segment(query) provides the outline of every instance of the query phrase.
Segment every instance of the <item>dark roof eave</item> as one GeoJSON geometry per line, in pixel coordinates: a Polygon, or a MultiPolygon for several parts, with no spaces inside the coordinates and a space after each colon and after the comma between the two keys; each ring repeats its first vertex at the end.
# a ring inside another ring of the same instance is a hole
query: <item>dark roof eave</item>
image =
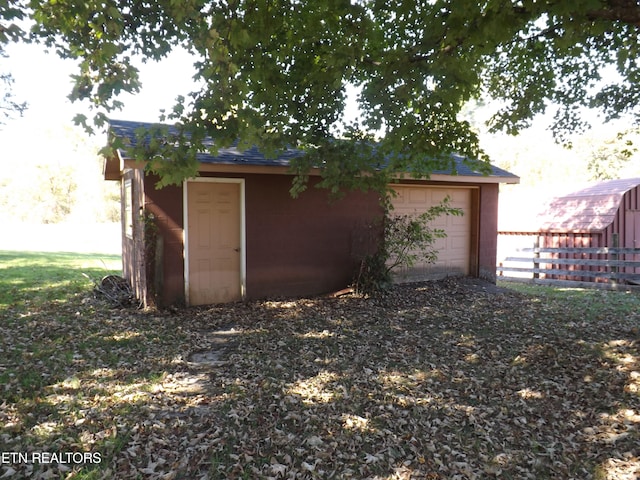
{"type": "MultiPolygon", "coordinates": [[[[200,171],[212,173],[218,171],[226,173],[233,173],[233,171],[248,173],[252,171],[263,173],[284,174],[282,173],[294,174],[289,170],[290,164],[287,162],[252,162],[244,161],[240,162],[224,161],[200,161],[201,168],[200,171]]],[[[411,181],[422,182],[426,181],[458,183],[491,184],[518,184],[520,180],[519,176],[512,175],[504,176],[475,174],[477,175],[464,175],[445,173],[434,173],[428,178],[416,178],[409,175],[398,175],[395,180],[404,181],[411,181]]],[[[142,168],[141,162],[125,157],[124,166],[130,168],[142,168]]],[[[313,169],[311,175],[320,175],[319,169],[313,169]]]]}
{"type": "MultiPolygon", "coordinates": [[[[236,167],[242,170],[255,167],[276,167],[279,172],[283,169],[287,169],[290,165],[291,160],[304,154],[301,150],[291,149],[284,152],[278,157],[273,159],[267,157],[255,147],[242,151],[234,147],[221,149],[216,156],[205,153],[198,154],[197,158],[203,166],[208,166],[207,170],[214,171],[216,166],[220,166],[226,169],[232,169],[236,167]]],[[[491,172],[488,176],[475,171],[465,164],[463,158],[457,155],[452,155],[456,164],[457,174],[453,174],[449,171],[434,171],[429,178],[421,180],[446,181],[458,183],[468,182],[477,183],[500,183],[515,184],[519,183],[520,178],[498,167],[491,165],[491,172]]],[[[111,132],[124,138],[133,145],[136,141],[135,131],[138,127],[151,126],[151,123],[111,120],[110,125],[111,132]]],[[[132,158],[127,158],[126,151],[118,150],[119,167],[124,169],[125,163],[132,168],[140,162],[134,162],[132,158]]]]}

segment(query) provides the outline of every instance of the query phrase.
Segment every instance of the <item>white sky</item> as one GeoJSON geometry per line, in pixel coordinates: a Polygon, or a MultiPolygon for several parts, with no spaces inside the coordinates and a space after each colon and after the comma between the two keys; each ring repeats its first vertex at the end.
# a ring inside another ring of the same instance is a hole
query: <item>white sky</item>
{"type": "MultiPolygon", "coordinates": [[[[29,106],[23,116],[8,121],[4,126],[0,126],[0,165],[10,161],[15,166],[22,159],[34,159],[42,156],[57,157],[68,156],[73,153],[69,133],[73,117],[78,113],[85,113],[90,118],[91,114],[82,104],[71,104],[67,97],[72,87],[69,75],[77,71],[73,62],[61,60],[55,53],[46,53],[41,45],[13,45],[7,47],[8,59],[0,59],[0,72],[10,72],[14,78],[13,92],[17,101],[27,101],[29,106]]],[[[121,96],[120,100],[125,104],[124,110],[110,113],[113,118],[125,120],[157,121],[162,107],[169,112],[177,95],[185,95],[193,90],[192,78],[194,70],[188,55],[177,53],[159,63],[140,64],[142,91],[134,96],[121,96]]],[[[485,137],[485,147],[496,163],[500,164],[501,157],[508,158],[514,154],[514,148],[527,144],[534,145],[538,155],[567,157],[568,151],[558,153],[550,134],[544,128],[546,122],[538,122],[536,127],[524,132],[519,139],[502,136],[485,137]]],[[[104,146],[104,135],[89,136],[78,126],[75,141],[79,135],[98,148],[104,146]]]]}
{"type": "MultiPolygon", "coordinates": [[[[71,93],[72,83],[70,76],[78,71],[73,61],[60,59],[54,52],[46,52],[42,46],[35,45],[13,44],[6,47],[7,59],[0,58],[0,72],[11,73],[14,80],[12,91],[17,102],[27,101],[28,107],[23,116],[8,120],[5,125],[0,125],[0,145],[2,149],[0,160],[22,156],[32,157],[41,154],[45,150],[54,155],[69,154],[68,142],[59,133],[73,125],[73,116],[82,112],[89,118],[93,117],[87,105],[70,102],[66,97],[71,93]]],[[[178,95],[186,95],[194,89],[192,78],[195,72],[189,56],[183,51],[177,51],[161,62],[140,63],[136,65],[140,70],[141,92],[135,95],[121,95],[118,99],[124,103],[124,108],[107,114],[113,119],[158,122],[161,108],[170,112],[178,95]]],[[[86,137],[88,141],[100,147],[104,146],[105,139],[104,135],[89,136],[78,126],[75,130],[86,137]]],[[[349,92],[352,97],[356,94],[351,88],[349,92]]],[[[355,113],[350,113],[349,117],[354,118],[355,113]]]]}
{"type": "MultiPolygon", "coordinates": [[[[11,73],[14,80],[12,91],[17,102],[28,102],[28,108],[22,116],[10,119],[0,129],[0,144],[2,148],[2,160],[17,155],[22,156],[46,150],[55,155],[60,148],[68,150],[69,146],[61,137],[58,142],[59,133],[73,124],[73,117],[78,113],[84,113],[91,119],[91,114],[87,106],[76,102],[72,104],[67,98],[72,88],[70,75],[78,72],[72,61],[60,59],[54,52],[48,53],[39,45],[9,45],[6,51],[9,55],[9,59],[0,59],[0,71],[11,73]]],[[[189,93],[193,68],[186,56],[174,55],[163,62],[141,65],[141,79],[144,89],[137,95],[124,95],[120,98],[125,104],[124,109],[110,114],[114,118],[125,120],[158,121],[161,107],[170,110],[176,95],[189,93]]],[[[104,135],[87,136],[88,141],[102,147],[104,140],[104,135]]]]}

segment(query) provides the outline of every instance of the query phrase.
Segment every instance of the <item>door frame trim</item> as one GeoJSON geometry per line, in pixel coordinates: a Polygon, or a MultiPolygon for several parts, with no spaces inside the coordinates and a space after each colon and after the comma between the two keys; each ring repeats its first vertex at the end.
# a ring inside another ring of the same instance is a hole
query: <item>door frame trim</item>
{"type": "Polygon", "coordinates": [[[240,289],[241,299],[245,301],[246,295],[246,237],[245,178],[207,177],[189,178],[183,182],[183,219],[184,223],[183,232],[184,279],[184,287],[185,301],[186,305],[190,305],[189,292],[189,253],[188,242],[189,238],[188,225],[189,216],[188,207],[188,185],[193,182],[206,183],[232,183],[239,184],[240,190],[240,216],[239,220],[240,226],[240,289]]]}

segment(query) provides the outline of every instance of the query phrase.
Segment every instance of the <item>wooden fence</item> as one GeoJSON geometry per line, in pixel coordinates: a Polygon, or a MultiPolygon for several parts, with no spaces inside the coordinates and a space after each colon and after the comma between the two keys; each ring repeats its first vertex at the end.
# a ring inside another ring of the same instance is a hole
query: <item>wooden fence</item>
{"type": "Polygon", "coordinates": [[[497,267],[498,279],[508,281],[522,281],[531,283],[550,284],[561,286],[593,287],[597,288],[610,289],[640,290],[640,248],[624,248],[612,247],[590,248],[546,248],[537,246],[532,248],[520,248],[516,254],[524,253],[528,256],[509,256],[500,261],[497,267]]]}

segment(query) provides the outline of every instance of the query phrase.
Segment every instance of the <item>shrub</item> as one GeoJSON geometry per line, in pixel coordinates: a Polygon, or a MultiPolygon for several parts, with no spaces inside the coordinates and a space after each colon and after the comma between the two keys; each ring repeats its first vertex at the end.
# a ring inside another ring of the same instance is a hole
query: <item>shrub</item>
{"type": "Polygon", "coordinates": [[[443,215],[452,215],[459,216],[463,215],[462,210],[451,206],[451,199],[447,196],[442,202],[431,207],[425,213],[410,215],[394,215],[391,208],[387,208],[383,218],[384,236],[374,254],[365,256],[361,263],[359,271],[356,276],[354,288],[359,293],[370,296],[379,296],[389,290],[393,283],[392,270],[399,268],[411,268],[418,261],[429,263],[435,263],[438,257],[438,251],[434,249],[434,244],[437,239],[447,237],[446,232],[442,229],[434,228],[430,225],[434,220],[443,215]]]}

